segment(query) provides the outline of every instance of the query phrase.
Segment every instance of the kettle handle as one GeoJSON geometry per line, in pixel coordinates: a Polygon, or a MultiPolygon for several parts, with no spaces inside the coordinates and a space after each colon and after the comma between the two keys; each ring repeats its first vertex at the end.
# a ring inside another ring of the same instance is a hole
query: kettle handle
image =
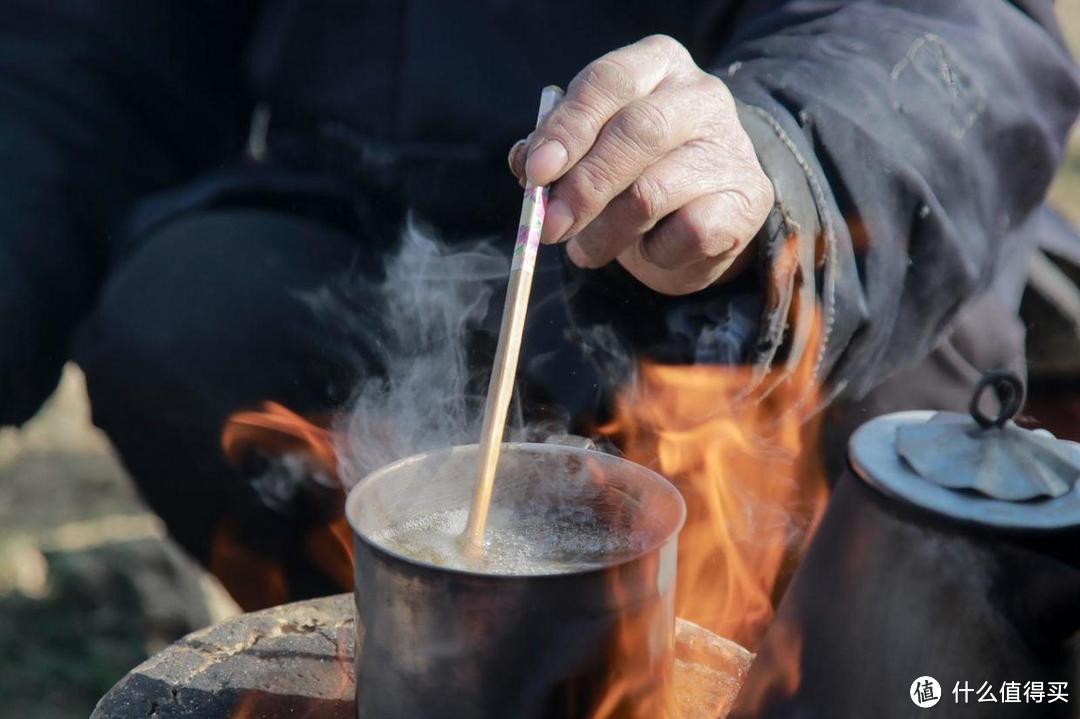
{"type": "Polygon", "coordinates": [[[1015,372],[1010,370],[994,370],[983,375],[976,384],[969,405],[969,411],[972,417],[983,429],[1000,428],[1018,412],[1023,403],[1025,392],[1023,382],[1015,372]],[[990,417],[983,413],[979,405],[983,394],[988,388],[992,388],[997,396],[1000,408],[996,417],[990,417]]]}

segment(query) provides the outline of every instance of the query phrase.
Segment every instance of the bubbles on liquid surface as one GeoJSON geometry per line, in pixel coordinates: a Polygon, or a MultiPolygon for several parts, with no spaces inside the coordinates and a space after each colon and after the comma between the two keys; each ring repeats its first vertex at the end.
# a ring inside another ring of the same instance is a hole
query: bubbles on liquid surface
{"type": "Polygon", "coordinates": [[[465,552],[461,536],[467,523],[468,510],[464,508],[435,512],[406,520],[371,536],[375,543],[395,553],[414,560],[449,568],[490,574],[523,576],[566,573],[602,567],[631,557],[645,550],[645,538],[633,532],[621,532],[599,518],[590,508],[577,507],[507,520],[494,514],[485,534],[484,551],[475,556],[465,552]]]}

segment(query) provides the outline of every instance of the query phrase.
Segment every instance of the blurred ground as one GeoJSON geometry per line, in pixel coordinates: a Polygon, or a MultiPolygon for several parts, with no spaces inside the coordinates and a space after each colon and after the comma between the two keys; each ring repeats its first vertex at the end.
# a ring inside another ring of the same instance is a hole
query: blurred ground
{"type": "MultiPolygon", "coordinates": [[[[117,680],[144,657],[191,630],[237,611],[218,585],[197,568],[165,538],[161,526],[140,502],[103,436],[90,425],[81,374],[70,366],[58,391],[41,413],[21,430],[0,429],[0,717],[47,719],[86,718],[97,699],[117,680]]],[[[1080,224],[1080,132],[1074,132],[1070,155],[1051,193],[1052,201],[1075,223],[1080,224]]],[[[1080,0],[1059,0],[1058,5],[1074,48],[1080,49],[1080,0]]]]}
{"type": "Polygon", "coordinates": [[[86,718],[99,697],[131,667],[185,633],[237,612],[221,588],[166,539],[161,525],[142,505],[102,434],[91,426],[81,372],[69,365],[59,389],[35,419],[19,430],[0,429],[0,717],[47,719],[86,718]]]}

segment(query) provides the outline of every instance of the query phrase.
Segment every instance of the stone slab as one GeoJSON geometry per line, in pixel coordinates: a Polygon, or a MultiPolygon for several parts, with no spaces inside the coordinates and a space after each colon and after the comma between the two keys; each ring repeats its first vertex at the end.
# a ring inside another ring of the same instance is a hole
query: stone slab
{"type": "MultiPolygon", "coordinates": [[[[90,719],[315,719],[350,719],[353,715],[355,628],[352,595],[340,595],[282,606],[238,617],[189,635],[135,668],[100,701],[90,719]]],[[[677,624],[677,643],[674,690],[682,717],[724,716],[753,658],[745,649],[681,619],[677,624]]]]}

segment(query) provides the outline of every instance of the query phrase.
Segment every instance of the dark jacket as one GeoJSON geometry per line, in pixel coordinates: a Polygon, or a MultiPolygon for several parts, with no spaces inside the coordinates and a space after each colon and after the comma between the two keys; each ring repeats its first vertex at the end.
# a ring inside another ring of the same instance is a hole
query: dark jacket
{"type": "MultiPolygon", "coordinates": [[[[437,220],[470,219],[480,232],[514,218],[519,193],[505,168],[505,150],[530,128],[540,86],[565,82],[598,55],[652,33],[668,33],[685,43],[699,63],[728,82],[778,198],[762,236],[761,313],[748,359],[764,367],[816,349],[805,330],[818,306],[825,343],[814,361],[818,375],[858,396],[885,375],[924,356],[962,307],[1023,263],[1035,240],[1031,230],[1079,103],[1076,71],[1059,35],[1049,0],[790,0],[687,0],[666,2],[473,0],[10,0],[0,4],[0,424],[26,420],[53,386],[74,329],[91,307],[100,284],[133,242],[131,225],[245,193],[306,192],[330,194],[339,174],[375,193],[386,191],[437,220]],[[255,147],[262,164],[243,161],[254,104],[269,108],[268,152],[255,147]]],[[[708,307],[684,322],[687,309],[725,293],[723,289],[673,302],[637,290],[637,299],[701,361],[721,356],[708,307]]]]}

